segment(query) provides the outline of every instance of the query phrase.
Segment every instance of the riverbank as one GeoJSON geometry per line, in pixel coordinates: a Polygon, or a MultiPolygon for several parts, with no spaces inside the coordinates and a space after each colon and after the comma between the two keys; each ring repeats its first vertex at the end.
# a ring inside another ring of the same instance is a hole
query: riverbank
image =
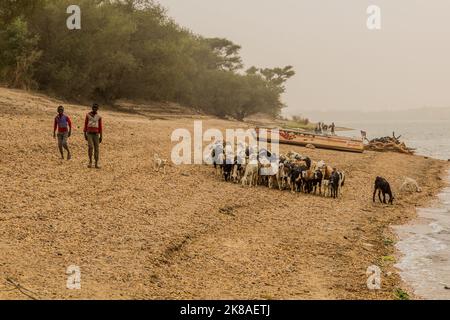
{"type": "MultiPolygon", "coordinates": [[[[250,189],[220,181],[209,166],[169,166],[167,175],[153,172],[151,160],[155,152],[169,159],[173,145],[170,141],[171,132],[178,128],[193,129],[193,116],[180,116],[164,120],[151,118],[141,114],[101,111],[104,120],[105,134],[101,152],[102,170],[89,170],[86,166],[86,148],[82,133],[82,126],[87,107],[64,104],[75,125],[74,133],[70,141],[74,159],[68,162],[59,160],[55,143],[51,135],[56,106],[62,102],[42,96],[0,88],[0,223],[0,299],[27,299],[19,290],[3,291],[11,288],[5,280],[10,279],[33,292],[36,298],[59,299],[131,299],[135,298],[152,299],[396,299],[395,290],[405,288],[395,268],[395,236],[390,226],[403,224],[416,216],[415,208],[427,205],[445,184],[440,175],[449,162],[401,154],[368,152],[357,154],[281,145],[281,153],[292,149],[316,160],[321,159],[347,172],[347,179],[343,198],[336,200],[315,196],[270,190],[265,187],[250,189]],[[395,206],[372,204],[372,185],[377,174],[390,180],[396,194],[395,206]],[[72,264],[81,268],[82,290],[68,290],[66,270],[72,264]],[[373,264],[382,269],[381,290],[368,290],[366,270],[373,264]],[[416,179],[423,189],[422,193],[399,195],[398,189],[406,175],[416,179]]],[[[243,123],[203,117],[203,128],[240,128],[243,123]]]]}
{"type": "Polygon", "coordinates": [[[399,259],[396,267],[400,270],[400,274],[403,280],[407,282],[410,287],[410,291],[414,293],[418,299],[442,300],[446,300],[450,299],[450,266],[448,263],[450,259],[450,254],[448,250],[450,242],[450,218],[449,214],[450,210],[450,169],[444,177],[446,184],[446,188],[442,190],[434,200],[425,207],[417,208],[417,217],[407,224],[393,227],[400,238],[396,245],[399,251],[399,259]]]}

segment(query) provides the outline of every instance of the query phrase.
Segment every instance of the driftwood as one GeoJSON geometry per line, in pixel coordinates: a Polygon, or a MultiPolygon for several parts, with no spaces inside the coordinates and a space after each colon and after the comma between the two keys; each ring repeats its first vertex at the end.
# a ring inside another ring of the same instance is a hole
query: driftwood
{"type": "Polygon", "coordinates": [[[407,147],[405,143],[400,141],[401,136],[396,137],[394,131],[392,137],[387,136],[373,139],[369,141],[368,145],[365,146],[365,149],[375,151],[381,152],[385,152],[389,151],[407,154],[414,154],[415,149],[407,147]]]}
{"type": "Polygon", "coordinates": [[[12,289],[2,290],[0,290],[1,291],[10,291],[17,290],[24,295],[33,300],[38,300],[37,295],[36,293],[24,287],[20,284],[15,282],[15,281],[10,278],[7,278],[6,281],[7,284],[13,287],[12,289]]]}

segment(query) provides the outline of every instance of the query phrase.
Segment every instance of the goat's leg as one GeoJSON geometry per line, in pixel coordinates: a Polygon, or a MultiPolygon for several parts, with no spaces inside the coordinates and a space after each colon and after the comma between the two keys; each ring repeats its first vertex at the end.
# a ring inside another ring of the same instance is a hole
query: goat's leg
{"type": "Polygon", "coordinates": [[[281,192],[282,188],[282,178],[278,176],[277,177],[277,182],[278,188],[281,192]]]}
{"type": "Polygon", "coordinates": [[[379,199],[382,204],[383,202],[383,201],[381,197],[381,195],[382,191],[380,189],[378,192],[379,199]]]}
{"type": "Polygon", "coordinates": [[[373,194],[373,202],[375,202],[376,192],[377,192],[377,188],[375,188],[373,194]]]}

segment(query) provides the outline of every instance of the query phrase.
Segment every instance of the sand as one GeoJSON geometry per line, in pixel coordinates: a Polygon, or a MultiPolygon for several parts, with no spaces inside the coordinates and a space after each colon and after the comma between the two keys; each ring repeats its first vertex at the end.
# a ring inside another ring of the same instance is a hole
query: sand
{"type": "MultiPolygon", "coordinates": [[[[145,115],[101,110],[105,125],[104,142],[101,146],[102,170],[87,169],[87,150],[82,131],[83,118],[90,108],[65,103],[67,114],[72,117],[75,127],[70,143],[73,153],[72,161],[61,161],[52,134],[52,125],[56,108],[61,102],[41,95],[0,88],[0,298],[9,299],[137,299],[395,299],[394,289],[405,288],[393,266],[395,261],[394,235],[389,226],[407,222],[416,216],[415,207],[429,203],[444,183],[440,176],[448,162],[401,154],[367,152],[360,154],[282,146],[282,151],[295,150],[318,160],[322,159],[347,172],[347,180],[343,198],[336,200],[312,195],[296,194],[260,187],[251,189],[220,181],[209,166],[169,166],[166,175],[152,171],[152,159],[155,152],[169,159],[172,146],[170,135],[175,128],[193,128],[193,117],[180,115],[175,117],[157,119],[145,115]],[[397,197],[394,206],[373,204],[371,199],[374,177],[381,175],[390,180],[397,197]],[[397,192],[404,176],[415,178],[424,189],[421,194],[402,195],[397,192]],[[381,290],[368,290],[366,270],[371,264],[382,268],[381,290]],[[81,290],[68,290],[66,270],[72,264],[81,268],[81,290]],[[7,283],[8,279],[31,291],[28,296],[7,283]]],[[[243,127],[242,123],[203,117],[205,127],[224,128],[243,127]]]]}

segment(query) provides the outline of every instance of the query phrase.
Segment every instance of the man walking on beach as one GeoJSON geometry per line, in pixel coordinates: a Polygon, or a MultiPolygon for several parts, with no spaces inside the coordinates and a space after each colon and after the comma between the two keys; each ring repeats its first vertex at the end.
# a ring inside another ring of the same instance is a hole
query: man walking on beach
{"type": "Polygon", "coordinates": [[[64,106],[59,106],[57,110],[58,114],[54,120],[54,128],[53,137],[58,139],[58,147],[61,155],[61,159],[65,160],[64,159],[64,148],[68,153],[67,157],[67,161],[71,159],[71,154],[68,145],[68,139],[71,135],[72,128],[72,124],[70,118],[64,114],[64,106]],[[59,131],[56,133],[57,129],[59,131]]]}
{"type": "Polygon", "coordinates": [[[92,107],[92,111],[87,114],[85,119],[84,134],[85,138],[88,143],[88,149],[89,163],[88,168],[92,168],[92,160],[93,154],[95,161],[95,168],[100,169],[99,162],[99,146],[102,142],[102,133],[103,129],[101,116],[98,113],[99,106],[95,103],[92,107]]]}

